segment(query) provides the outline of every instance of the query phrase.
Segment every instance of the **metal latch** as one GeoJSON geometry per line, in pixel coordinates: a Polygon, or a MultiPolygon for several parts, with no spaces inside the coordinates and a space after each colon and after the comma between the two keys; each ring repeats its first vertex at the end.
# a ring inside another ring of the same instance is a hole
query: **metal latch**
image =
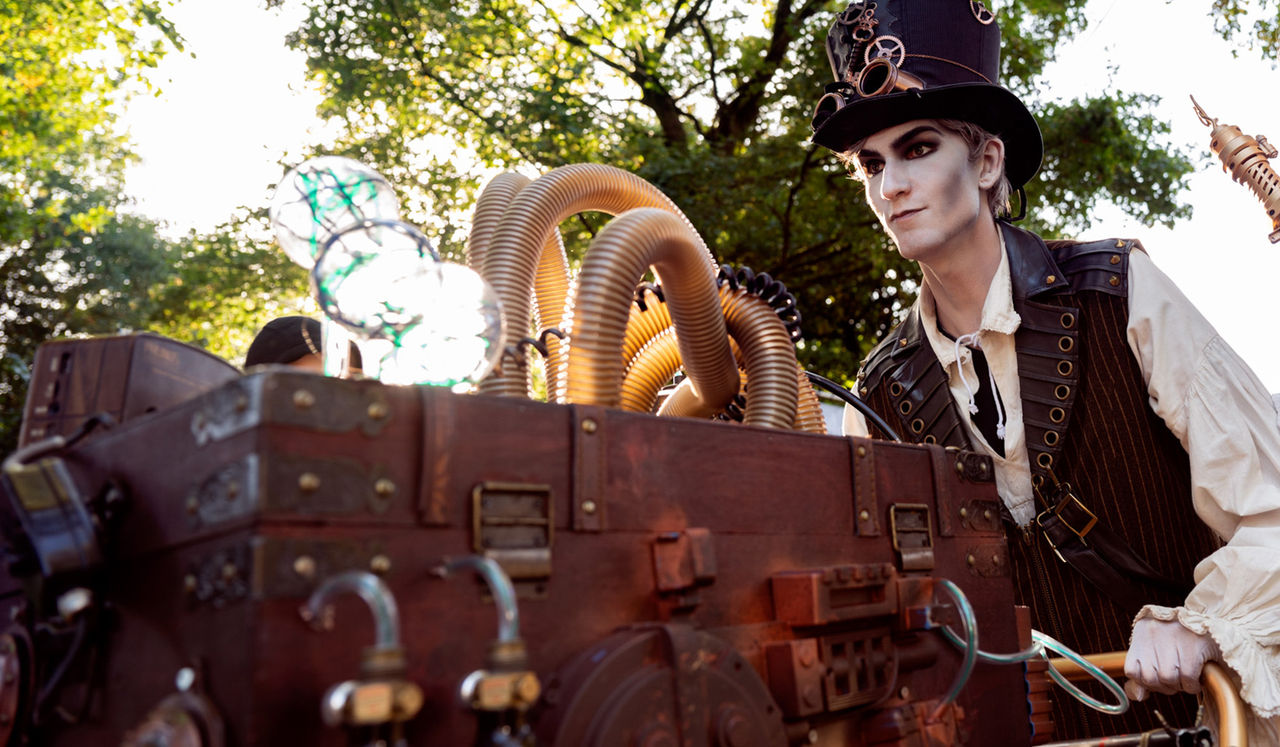
{"type": "Polygon", "coordinates": [[[935,567],[929,505],[921,504],[892,504],[889,511],[890,527],[893,547],[898,556],[900,566],[903,571],[931,570],[935,567]]]}
{"type": "Polygon", "coordinates": [[[550,486],[518,483],[483,482],[472,490],[472,545],[476,553],[494,560],[514,582],[547,579],[551,574],[551,549],[553,542],[553,499],[550,486]]]}

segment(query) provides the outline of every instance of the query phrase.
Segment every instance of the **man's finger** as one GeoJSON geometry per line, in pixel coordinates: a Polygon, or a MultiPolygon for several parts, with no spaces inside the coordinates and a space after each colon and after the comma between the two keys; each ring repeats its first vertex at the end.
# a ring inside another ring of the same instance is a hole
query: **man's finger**
{"type": "Polygon", "coordinates": [[[1130,679],[1124,683],[1124,690],[1128,698],[1133,701],[1141,701],[1145,699],[1148,691],[1136,680],[1130,679]]]}

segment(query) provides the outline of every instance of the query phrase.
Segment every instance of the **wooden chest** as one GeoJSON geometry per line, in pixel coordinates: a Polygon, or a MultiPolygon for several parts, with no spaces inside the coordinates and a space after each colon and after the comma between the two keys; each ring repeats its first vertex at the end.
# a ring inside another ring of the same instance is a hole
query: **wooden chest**
{"type": "MultiPolygon", "coordinates": [[[[476,732],[512,715],[545,745],[1031,744],[1026,682],[1022,667],[978,665],[953,707],[937,708],[960,669],[961,655],[933,628],[959,618],[938,579],[954,581],[976,609],[982,649],[1007,653],[1021,648],[990,461],[955,451],[489,397],[275,371],[248,376],[44,458],[61,463],[70,494],[89,507],[113,506],[98,535],[102,561],[92,568],[46,579],[39,597],[46,605],[70,588],[88,587],[96,601],[97,663],[76,662],[39,715],[42,737],[59,746],[117,743],[174,690],[179,671],[218,719],[225,744],[344,744],[348,737],[320,719],[321,701],[330,686],[362,677],[363,652],[376,641],[372,616],[356,595],[337,599],[330,632],[316,632],[298,611],[321,582],[347,570],[371,571],[395,594],[406,681],[421,687],[422,707],[403,727],[408,744],[456,744],[477,741],[476,732]],[[496,559],[515,583],[521,637],[541,694],[532,708],[500,716],[463,707],[457,694],[464,679],[490,662],[499,622],[490,589],[466,573],[444,579],[434,572],[444,560],[475,554],[496,559]],[[53,718],[54,706],[84,706],[76,725],[53,718]]],[[[67,645],[44,651],[36,635],[34,670],[46,678],[67,645]]],[[[29,627],[52,614],[32,604],[22,618],[29,627]]]]}

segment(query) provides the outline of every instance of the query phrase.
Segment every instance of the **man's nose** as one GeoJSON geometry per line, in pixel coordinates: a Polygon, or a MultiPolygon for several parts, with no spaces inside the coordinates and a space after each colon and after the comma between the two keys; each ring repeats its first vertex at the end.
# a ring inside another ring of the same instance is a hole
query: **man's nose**
{"type": "Polygon", "coordinates": [[[888,200],[899,196],[909,191],[910,183],[906,169],[899,165],[886,162],[882,168],[880,183],[881,197],[888,200]]]}

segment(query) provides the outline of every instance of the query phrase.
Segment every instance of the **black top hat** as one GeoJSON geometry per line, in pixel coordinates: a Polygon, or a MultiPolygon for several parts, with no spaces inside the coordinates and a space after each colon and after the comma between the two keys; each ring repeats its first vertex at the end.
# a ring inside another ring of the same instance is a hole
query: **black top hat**
{"type": "Polygon", "coordinates": [[[977,0],[865,0],[853,3],[839,15],[828,34],[826,48],[836,82],[829,84],[813,115],[814,142],[838,152],[883,129],[916,119],[957,119],[973,123],[1002,138],[1006,149],[1006,173],[1014,189],[1026,183],[1038,171],[1044,147],[1036,120],[1014,94],[998,85],[1000,34],[993,14],[977,0]]]}

